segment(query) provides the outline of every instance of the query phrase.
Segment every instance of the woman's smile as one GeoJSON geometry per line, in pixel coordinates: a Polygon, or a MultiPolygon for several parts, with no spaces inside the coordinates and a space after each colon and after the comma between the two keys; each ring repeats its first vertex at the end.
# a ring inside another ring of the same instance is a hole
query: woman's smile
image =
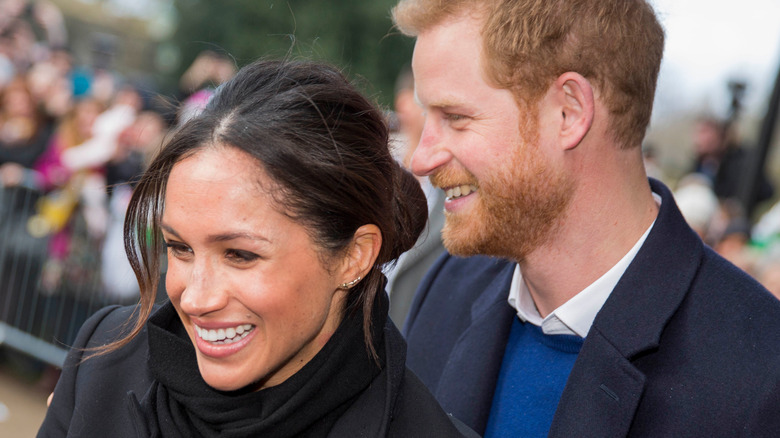
{"type": "Polygon", "coordinates": [[[199,353],[213,359],[227,358],[241,351],[252,343],[256,331],[254,325],[250,324],[242,324],[225,328],[213,329],[202,328],[194,323],[192,327],[195,333],[195,346],[199,353]]]}
{"type": "Polygon", "coordinates": [[[307,229],[279,211],[279,206],[268,190],[274,184],[248,154],[232,147],[213,146],[202,149],[174,165],[167,184],[165,208],[161,226],[168,250],[167,292],[182,321],[196,350],[199,368],[204,380],[215,389],[231,391],[261,381],[261,387],[275,386],[295,373],[319,351],[339,325],[345,292],[339,289],[342,275],[337,278],[323,266],[320,249],[312,240],[307,229]]]}

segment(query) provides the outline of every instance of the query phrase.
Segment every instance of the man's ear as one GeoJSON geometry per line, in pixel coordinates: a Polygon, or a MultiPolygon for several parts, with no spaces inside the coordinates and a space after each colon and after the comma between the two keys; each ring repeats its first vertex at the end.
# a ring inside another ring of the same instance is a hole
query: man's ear
{"type": "Polygon", "coordinates": [[[337,279],[342,284],[349,284],[355,280],[366,276],[373,266],[379,253],[382,242],[382,235],[380,230],[376,225],[370,224],[361,226],[357,229],[348,250],[337,279]]]}
{"type": "Polygon", "coordinates": [[[556,102],[559,106],[561,119],[559,135],[561,148],[568,151],[578,146],[590,129],[593,123],[595,110],[594,91],[589,81],[580,74],[573,72],[566,72],[558,77],[553,85],[556,97],[556,102]]]}

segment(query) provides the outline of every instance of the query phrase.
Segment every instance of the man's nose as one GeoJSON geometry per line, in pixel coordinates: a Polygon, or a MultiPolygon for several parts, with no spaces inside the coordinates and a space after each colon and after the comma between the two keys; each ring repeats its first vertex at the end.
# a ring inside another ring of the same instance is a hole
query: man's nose
{"type": "Polygon", "coordinates": [[[412,157],[410,166],[413,173],[419,176],[428,176],[435,172],[436,169],[445,164],[451,159],[450,151],[445,147],[443,139],[443,132],[441,126],[437,123],[429,115],[426,119],[420,139],[420,141],[412,157]]]}

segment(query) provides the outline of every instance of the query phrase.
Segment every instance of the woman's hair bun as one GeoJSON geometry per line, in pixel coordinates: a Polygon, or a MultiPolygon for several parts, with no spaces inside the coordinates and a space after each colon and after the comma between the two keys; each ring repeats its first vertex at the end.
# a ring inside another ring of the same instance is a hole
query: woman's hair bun
{"type": "Polygon", "coordinates": [[[395,260],[404,252],[412,248],[425,228],[428,217],[428,207],[426,198],[418,180],[407,170],[396,163],[394,175],[393,207],[396,236],[390,255],[390,260],[395,260]]]}

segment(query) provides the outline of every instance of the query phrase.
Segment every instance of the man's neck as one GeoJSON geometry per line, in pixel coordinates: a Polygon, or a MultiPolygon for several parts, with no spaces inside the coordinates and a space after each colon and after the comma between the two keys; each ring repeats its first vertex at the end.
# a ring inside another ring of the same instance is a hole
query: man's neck
{"type": "Polygon", "coordinates": [[[544,317],[566,302],[599,278],[616,264],[636,243],[657,217],[658,206],[652,196],[647,180],[643,178],[643,182],[629,182],[619,187],[597,189],[578,194],[557,232],[554,236],[520,263],[524,279],[540,315],[544,317]]]}

